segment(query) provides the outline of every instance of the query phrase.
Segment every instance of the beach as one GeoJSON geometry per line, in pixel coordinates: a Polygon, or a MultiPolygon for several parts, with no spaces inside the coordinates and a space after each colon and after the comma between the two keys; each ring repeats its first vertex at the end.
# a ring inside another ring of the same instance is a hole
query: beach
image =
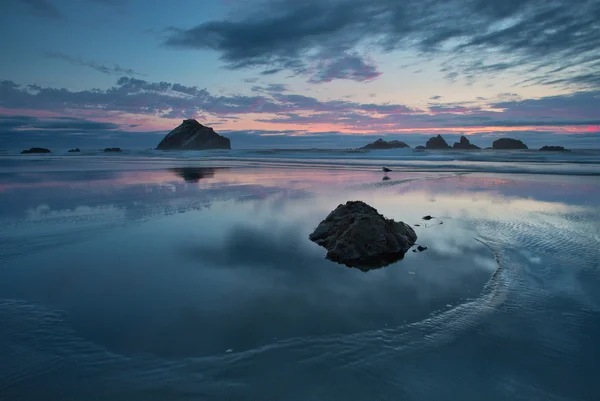
{"type": "Polygon", "coordinates": [[[597,150],[564,153],[522,152],[419,152],[404,150],[373,152],[298,150],[166,153],[143,151],[106,156],[90,150],[79,155],[18,156],[8,152],[0,156],[0,348],[0,399],[223,400],[368,400],[389,399],[418,400],[595,400],[600,398],[600,385],[596,379],[597,337],[600,332],[600,160],[597,150]],[[408,252],[398,263],[365,272],[326,260],[324,249],[308,240],[309,233],[338,205],[350,200],[363,200],[385,216],[412,225],[425,252],[408,252]]]}

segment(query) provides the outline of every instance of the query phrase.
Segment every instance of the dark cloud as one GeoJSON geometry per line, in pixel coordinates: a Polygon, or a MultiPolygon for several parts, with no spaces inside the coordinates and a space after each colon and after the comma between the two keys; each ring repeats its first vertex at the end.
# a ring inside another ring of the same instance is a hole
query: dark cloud
{"type": "Polygon", "coordinates": [[[439,100],[443,97],[439,95],[434,95],[436,96],[433,96],[429,99],[434,100],[439,100]]]}
{"type": "Polygon", "coordinates": [[[45,17],[49,18],[60,19],[64,17],[58,8],[49,0],[19,0],[28,6],[31,13],[37,16],[45,17]]]}
{"type": "MultiPolygon", "coordinates": [[[[408,0],[401,1],[383,0],[266,0],[261,2],[242,3],[237,13],[224,20],[206,22],[191,28],[181,28],[173,31],[166,41],[167,46],[191,49],[210,49],[220,53],[221,59],[231,68],[257,67],[269,71],[285,70],[310,75],[313,81],[322,82],[317,78],[339,59],[339,53],[350,53],[365,45],[384,51],[414,49],[425,55],[435,55],[446,59],[443,66],[449,79],[465,78],[470,81],[481,75],[493,75],[509,70],[516,70],[538,78],[540,84],[598,88],[600,69],[596,68],[600,58],[600,39],[597,22],[600,18],[600,2],[593,0],[408,0]],[[321,66],[312,66],[315,54],[320,55],[321,66]]],[[[361,74],[325,74],[334,79],[361,79],[361,74]]]]}
{"type": "Polygon", "coordinates": [[[257,85],[252,87],[251,90],[254,92],[265,92],[280,93],[289,91],[288,87],[284,84],[269,84],[265,86],[261,86],[257,85]]]}
{"type": "Polygon", "coordinates": [[[372,80],[380,76],[381,74],[374,65],[367,63],[363,58],[356,54],[345,54],[335,58],[328,58],[319,62],[315,68],[315,72],[308,82],[315,83],[330,82],[337,79],[347,79],[359,82],[368,81],[372,80]]]}
{"type": "Polygon", "coordinates": [[[5,131],[28,130],[50,130],[73,131],[103,131],[114,130],[120,128],[117,124],[106,122],[100,122],[71,117],[63,117],[41,118],[26,116],[0,116],[0,130],[5,131]]]}
{"type": "Polygon", "coordinates": [[[55,59],[62,60],[71,64],[81,66],[87,67],[102,73],[110,75],[145,75],[135,71],[131,69],[123,68],[117,65],[110,67],[93,61],[85,60],[79,57],[75,58],[62,53],[56,52],[47,52],[46,55],[49,58],[55,59]]]}

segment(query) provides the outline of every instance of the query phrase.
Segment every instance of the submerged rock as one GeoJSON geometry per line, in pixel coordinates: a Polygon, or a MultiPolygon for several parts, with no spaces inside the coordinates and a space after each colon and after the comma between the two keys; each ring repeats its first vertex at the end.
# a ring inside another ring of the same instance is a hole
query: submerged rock
{"type": "Polygon", "coordinates": [[[52,152],[48,149],[35,147],[27,150],[24,150],[20,153],[23,154],[39,154],[50,153],[52,152]]]}
{"type": "Polygon", "coordinates": [[[543,151],[555,151],[567,152],[571,151],[561,146],[544,146],[538,150],[543,151]]]}
{"type": "Polygon", "coordinates": [[[445,140],[441,135],[437,135],[436,137],[433,137],[429,139],[426,143],[425,148],[428,149],[450,149],[450,147],[445,140]]]}
{"type": "Polygon", "coordinates": [[[80,152],[80,149],[78,148],[74,148],[76,149],[71,149],[68,151],[69,153],[76,152],[80,152]]]}
{"type": "Polygon", "coordinates": [[[361,149],[369,149],[373,150],[380,149],[386,149],[403,148],[407,148],[411,147],[404,142],[396,140],[390,141],[386,141],[380,138],[372,143],[362,147],[361,149]]]}
{"type": "Polygon", "coordinates": [[[167,134],[157,146],[157,150],[195,150],[218,149],[229,149],[231,148],[229,139],[218,134],[212,128],[204,126],[194,119],[185,119],[182,124],[167,134]]]}
{"type": "Polygon", "coordinates": [[[122,152],[122,150],[121,149],[117,147],[112,147],[114,148],[106,148],[105,147],[104,152],[122,152]]]}
{"type": "Polygon", "coordinates": [[[308,238],[327,249],[327,258],[333,261],[365,270],[381,267],[401,259],[404,255],[415,243],[417,236],[413,229],[405,223],[387,219],[372,207],[361,201],[351,201],[340,205],[323,220],[308,238]]]}
{"type": "Polygon", "coordinates": [[[470,143],[470,141],[463,135],[461,135],[459,142],[455,142],[453,145],[453,149],[482,149],[476,145],[470,143]]]}
{"type": "Polygon", "coordinates": [[[528,149],[527,145],[523,142],[520,140],[518,140],[510,138],[500,138],[502,139],[495,140],[493,143],[493,149],[502,149],[506,150],[517,149],[528,149]]]}

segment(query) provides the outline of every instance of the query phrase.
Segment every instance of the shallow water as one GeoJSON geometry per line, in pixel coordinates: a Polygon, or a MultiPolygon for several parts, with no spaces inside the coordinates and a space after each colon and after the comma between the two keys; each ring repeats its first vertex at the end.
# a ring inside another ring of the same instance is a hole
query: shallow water
{"type": "Polygon", "coordinates": [[[374,400],[600,400],[597,338],[600,334],[600,178],[596,176],[448,172],[408,169],[390,173],[384,182],[382,173],[359,163],[334,166],[288,164],[283,167],[249,160],[223,168],[223,162],[173,161],[139,157],[95,160],[79,158],[4,159],[0,185],[0,400],[187,400],[191,399],[374,400]],[[402,261],[366,273],[324,260],[325,250],[308,240],[308,234],[337,204],[358,199],[368,202],[386,216],[413,224],[425,253],[408,252],[402,261]],[[430,221],[420,220],[425,214],[437,217],[430,221]]]}

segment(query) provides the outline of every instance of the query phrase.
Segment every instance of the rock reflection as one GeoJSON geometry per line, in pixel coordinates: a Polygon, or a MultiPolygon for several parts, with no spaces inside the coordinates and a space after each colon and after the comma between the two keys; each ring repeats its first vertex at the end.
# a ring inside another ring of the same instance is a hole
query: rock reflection
{"type": "Polygon", "coordinates": [[[197,167],[196,167],[182,167],[178,168],[170,168],[169,171],[173,173],[179,177],[184,179],[185,182],[192,183],[196,183],[203,179],[209,178],[213,178],[217,170],[225,170],[226,168],[197,167]]]}

